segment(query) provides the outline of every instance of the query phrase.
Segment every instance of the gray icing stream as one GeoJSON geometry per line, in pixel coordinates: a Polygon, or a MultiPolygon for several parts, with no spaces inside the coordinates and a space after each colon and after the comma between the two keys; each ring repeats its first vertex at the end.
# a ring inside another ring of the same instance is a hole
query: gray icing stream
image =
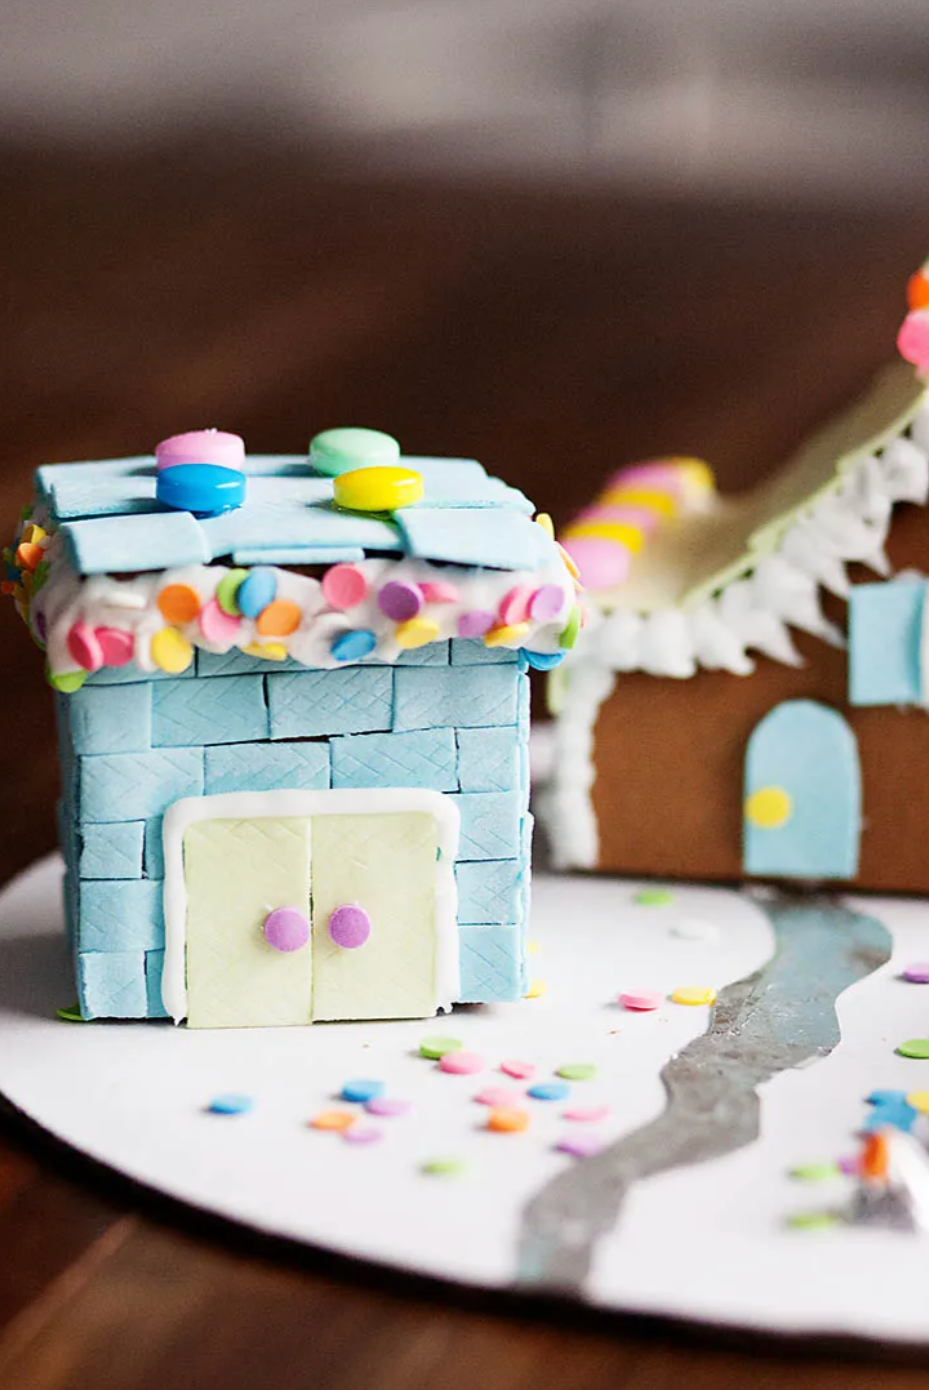
{"type": "Polygon", "coordinates": [[[755,972],[721,990],[707,1031],[670,1059],[660,1074],[669,1099],[661,1116],[595,1155],[566,1169],[532,1197],[524,1209],[519,1240],[517,1285],[582,1295],[597,1243],[610,1232],[618,1220],[626,1192],[635,1181],[676,1168],[710,1160],[752,1143],[759,1135],[760,1103],[756,1088],[779,1073],[829,1053],[841,1039],[834,1003],[848,986],[872,973],[890,958],[891,935],[879,921],[828,899],[758,901],[773,925],[777,945],[772,959],[755,972]]]}

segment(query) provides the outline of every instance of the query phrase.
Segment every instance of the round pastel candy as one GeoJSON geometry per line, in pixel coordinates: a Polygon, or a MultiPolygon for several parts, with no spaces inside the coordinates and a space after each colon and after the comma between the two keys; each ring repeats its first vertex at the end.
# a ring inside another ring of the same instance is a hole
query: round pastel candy
{"type": "Polygon", "coordinates": [[[47,672],[47,679],[52,688],[61,693],[72,693],[81,688],[86,681],[89,673],[85,670],[77,672],[71,672],[57,673],[47,672]]]}
{"type": "Polygon", "coordinates": [[[241,625],[241,619],[226,612],[214,597],[202,609],[199,616],[199,626],[203,636],[208,642],[221,646],[231,645],[235,640],[241,625]]]}
{"type": "Polygon", "coordinates": [[[310,935],[310,927],[306,916],[296,908],[284,907],[271,911],[264,920],[263,931],[266,940],[275,950],[286,953],[301,949],[308,942],[310,935]]]}
{"type": "Polygon", "coordinates": [[[216,600],[222,610],[230,616],[238,616],[240,612],[237,599],[238,590],[240,586],[248,576],[249,571],[240,568],[236,568],[226,572],[219,581],[215,594],[216,600]]]}
{"type": "Polygon", "coordinates": [[[664,996],[657,991],[643,990],[625,991],[620,994],[619,1000],[625,1009],[632,1011],[651,1011],[660,1007],[664,1000],[664,996]]]}
{"type": "Polygon", "coordinates": [[[194,648],[181,632],[171,626],[158,631],[151,639],[151,657],[158,668],[170,674],[179,674],[191,665],[194,655],[194,648]]]}
{"type": "Polygon", "coordinates": [[[175,510],[187,511],[200,516],[216,515],[242,506],[246,497],[246,478],[243,472],[210,464],[179,464],[162,469],[158,474],[156,486],[156,498],[158,502],[175,510]]]}
{"type": "Polygon", "coordinates": [[[365,1126],[355,1125],[343,1131],[342,1136],[343,1141],[354,1145],[369,1145],[381,1141],[384,1136],[382,1131],[372,1126],[365,1126]]]}
{"type": "Polygon", "coordinates": [[[645,541],[645,537],[641,528],[634,527],[626,522],[618,522],[594,516],[573,524],[567,533],[567,539],[591,538],[608,540],[626,548],[633,557],[642,551],[645,541]]]}
{"type": "Polygon", "coordinates": [[[565,1100],[570,1094],[570,1088],[566,1083],[558,1081],[539,1082],[532,1085],[527,1092],[528,1096],[532,1098],[547,1101],[565,1100]]]}
{"type": "Polygon", "coordinates": [[[416,649],[436,640],[440,633],[439,625],[431,619],[420,617],[415,617],[398,625],[394,633],[394,639],[402,649],[416,649]]]}
{"type": "Polygon", "coordinates": [[[450,582],[444,581],[422,581],[419,586],[425,603],[457,603],[460,598],[460,592],[457,586],[450,582]]]}
{"type": "Polygon", "coordinates": [[[383,1117],[396,1117],[410,1113],[413,1103],[406,1099],[383,1096],[373,1097],[373,1098],[365,1103],[365,1109],[368,1113],[383,1117]]]}
{"type": "Polygon", "coordinates": [[[330,607],[339,610],[344,610],[356,606],[364,600],[368,592],[368,583],[362,571],[352,564],[343,563],[332,566],[322,578],[321,585],[323,594],[330,607]]]}
{"type": "Polygon", "coordinates": [[[582,1158],[591,1157],[601,1152],[605,1145],[604,1141],[600,1136],[587,1133],[573,1133],[564,1136],[557,1142],[556,1149],[573,1157],[582,1158]]]}
{"type": "Polygon", "coordinates": [[[918,309],[909,313],[900,328],[897,339],[897,348],[903,358],[914,365],[921,373],[929,372],[929,309],[918,309]]]}
{"type": "Polygon", "coordinates": [[[243,471],[245,463],[245,448],[243,439],[235,434],[214,429],[207,429],[179,434],[162,441],[155,448],[156,467],[160,470],[180,465],[195,464],[213,464],[224,468],[243,471]]]}
{"type": "Polygon", "coordinates": [[[338,661],[344,662],[361,660],[373,652],[377,644],[377,638],[373,631],[363,629],[359,629],[341,633],[332,640],[330,647],[331,654],[338,661]]]}
{"type": "Polygon", "coordinates": [[[177,626],[182,626],[195,620],[200,611],[201,603],[200,597],[196,590],[188,584],[168,584],[158,593],[156,601],[160,612],[166,621],[177,626]]]}
{"type": "Polygon", "coordinates": [[[575,604],[572,609],[565,627],[558,636],[559,645],[566,650],[574,647],[581,627],[582,611],[579,605],[575,604]]]}
{"type": "Polygon", "coordinates": [[[498,618],[500,623],[505,626],[511,626],[524,623],[529,615],[529,608],[534,592],[532,586],[527,584],[516,586],[507,592],[501,600],[498,607],[498,618]]]}
{"type": "Polygon", "coordinates": [[[460,1040],[449,1036],[439,1035],[433,1035],[425,1038],[421,1041],[419,1050],[421,1056],[431,1060],[438,1060],[447,1052],[461,1050],[463,1045],[460,1040]]]}
{"type": "Polygon", "coordinates": [[[478,1103],[492,1107],[510,1107],[518,1105],[522,1094],[517,1090],[510,1088],[495,1086],[490,1086],[483,1089],[474,1096],[474,1100],[478,1103]]]}
{"type": "Polygon", "coordinates": [[[369,467],[343,473],[334,479],[334,500],[337,506],[347,510],[362,512],[390,512],[415,503],[422,498],[424,489],[421,475],[413,470],[397,467],[369,467]]]}
{"type": "Polygon", "coordinates": [[[546,584],[537,589],[532,593],[528,607],[528,614],[533,621],[541,623],[553,622],[562,616],[567,605],[567,597],[564,591],[558,584],[546,584]]]}
{"type": "Polygon", "coordinates": [[[473,1074],[484,1069],[485,1065],[484,1059],[477,1054],[463,1050],[445,1051],[439,1061],[439,1068],[446,1073],[456,1075],[468,1075],[473,1074]]]}
{"type": "Polygon", "coordinates": [[[912,310],[916,310],[929,307],[929,264],[924,263],[922,267],[910,277],[907,286],[907,299],[908,307],[912,310]]]}
{"type": "Polygon", "coordinates": [[[371,932],[371,923],[368,915],[363,908],[355,904],[348,904],[336,908],[329,917],[328,927],[330,938],[343,949],[356,949],[366,944],[371,932]]]}
{"type": "Polygon", "coordinates": [[[224,1093],[213,1098],[207,1107],[208,1111],[214,1114],[230,1116],[248,1113],[252,1108],[254,1103],[251,1097],[237,1093],[224,1093]]]}
{"type": "Polygon", "coordinates": [[[68,653],[74,661],[86,671],[93,672],[101,668],[104,663],[104,657],[97,634],[86,622],[78,621],[70,629],[67,640],[68,653]]]}
{"type": "MultiPolygon", "coordinates": [[[[261,612],[256,621],[256,629],[259,634],[266,636],[288,636],[298,628],[302,619],[302,611],[297,603],[292,600],[277,598],[266,606],[261,612]]],[[[239,592],[236,596],[240,606],[239,592]]]]}
{"type": "Polygon", "coordinates": [[[396,622],[404,622],[415,617],[422,609],[424,600],[420,586],[412,582],[390,581],[382,587],[378,594],[378,605],[382,613],[396,622]]]}
{"type": "Polygon", "coordinates": [[[396,464],[400,457],[400,445],[394,438],[383,432],[366,428],[343,427],[326,430],[316,435],[310,442],[309,462],[318,472],[334,477],[343,473],[374,466],[388,466],[396,464]]]}
{"type": "Polygon", "coordinates": [[[484,645],[489,648],[517,645],[530,632],[531,624],[527,622],[521,622],[510,625],[496,625],[483,635],[484,645]]]}
{"type": "Polygon", "coordinates": [[[248,618],[255,618],[274,601],[277,591],[277,577],[275,571],[268,567],[257,567],[249,572],[238,587],[235,594],[235,600],[242,615],[248,618]]]}
{"type": "Polygon", "coordinates": [[[576,524],[595,519],[627,524],[647,537],[655,531],[659,523],[659,519],[654,511],[642,506],[608,503],[601,500],[580,512],[569,530],[576,524]]]}
{"type": "Polygon", "coordinates": [[[536,1068],[534,1064],[521,1060],[513,1059],[501,1061],[500,1070],[513,1078],[522,1080],[529,1079],[535,1074],[536,1068]]]}
{"type": "Polygon", "coordinates": [[[457,629],[460,637],[472,639],[482,637],[495,625],[496,619],[494,613],[484,610],[473,610],[463,614],[458,618],[457,629]]]}
{"type": "Polygon", "coordinates": [[[523,653],[529,666],[540,671],[549,671],[558,666],[564,659],[564,652],[550,653],[540,653],[523,648],[523,653]]]}
{"type": "Polygon", "coordinates": [[[566,537],[563,547],[572,558],[578,569],[581,581],[587,588],[596,591],[608,590],[625,581],[631,565],[631,554],[624,546],[601,537],[581,536],[576,538],[566,537]]]}
{"type": "Polygon", "coordinates": [[[364,1103],[383,1095],[385,1088],[385,1084],[382,1080],[366,1079],[354,1079],[344,1083],[340,1096],[342,1100],[352,1102],[364,1103]]]}
{"type": "Polygon", "coordinates": [[[116,667],[124,666],[132,660],[134,645],[134,639],[132,634],[123,630],[110,627],[100,627],[95,630],[95,634],[106,665],[116,667]]]}
{"type": "Polygon", "coordinates": [[[904,979],[909,982],[921,984],[929,983],[929,962],[919,962],[909,964],[905,969],[903,973],[904,979]]]}

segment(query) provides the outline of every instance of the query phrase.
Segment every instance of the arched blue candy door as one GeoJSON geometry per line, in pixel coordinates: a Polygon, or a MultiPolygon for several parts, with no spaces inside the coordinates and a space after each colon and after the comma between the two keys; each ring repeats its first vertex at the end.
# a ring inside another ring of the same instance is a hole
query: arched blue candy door
{"type": "Polygon", "coordinates": [[[744,783],[743,868],[750,875],[820,880],[853,878],[857,874],[861,825],[861,780],[859,756],[854,734],[839,711],[813,701],[797,700],[780,703],[761,720],[751,734],[746,751],[744,783]]]}

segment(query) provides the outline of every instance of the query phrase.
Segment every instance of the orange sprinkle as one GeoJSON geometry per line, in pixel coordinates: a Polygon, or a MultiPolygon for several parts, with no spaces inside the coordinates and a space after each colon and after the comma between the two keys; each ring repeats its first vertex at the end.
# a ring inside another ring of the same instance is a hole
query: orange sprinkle
{"type": "Polygon", "coordinates": [[[341,1132],[347,1130],[355,1123],[356,1117],[353,1113],[336,1110],[326,1110],[318,1113],[310,1122],[310,1126],[318,1130],[341,1132]]]}
{"type": "Polygon", "coordinates": [[[863,1176],[874,1179],[882,1179],[886,1177],[889,1169],[889,1155],[887,1142],[885,1137],[879,1133],[872,1133],[867,1136],[860,1160],[860,1171],[863,1176]]]}
{"type": "Polygon", "coordinates": [[[302,614],[300,607],[293,601],[279,598],[266,606],[257,619],[256,628],[260,634],[268,636],[285,636],[294,632],[301,622],[302,614]]]}
{"type": "Polygon", "coordinates": [[[922,269],[911,276],[907,285],[907,300],[910,311],[929,307],[929,280],[922,269]]]}
{"type": "Polygon", "coordinates": [[[556,541],[556,546],[560,554],[561,558],[573,579],[580,580],[580,571],[570,554],[556,541]]]}
{"type": "Polygon", "coordinates": [[[526,1111],[510,1107],[499,1107],[491,1110],[488,1117],[487,1124],[488,1129],[495,1132],[521,1132],[527,1129],[529,1122],[529,1115],[526,1111]]]}
{"type": "Polygon", "coordinates": [[[5,595],[12,595],[17,587],[18,587],[14,581],[8,580],[0,582],[0,592],[5,595]]]}
{"type": "Polygon", "coordinates": [[[167,622],[180,626],[184,625],[195,620],[200,611],[201,605],[200,597],[192,587],[184,584],[171,584],[162,589],[157,598],[157,606],[167,622]]]}
{"type": "Polygon", "coordinates": [[[26,542],[19,545],[16,551],[15,558],[17,566],[30,571],[34,570],[41,560],[44,552],[38,544],[26,542]]]}

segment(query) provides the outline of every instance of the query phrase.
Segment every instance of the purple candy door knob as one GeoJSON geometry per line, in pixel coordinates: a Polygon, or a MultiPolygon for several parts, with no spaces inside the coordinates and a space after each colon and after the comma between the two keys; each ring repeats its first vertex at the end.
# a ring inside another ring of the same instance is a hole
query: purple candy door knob
{"type": "Polygon", "coordinates": [[[355,949],[365,944],[370,936],[371,928],[370,918],[363,908],[353,903],[336,908],[330,916],[328,929],[331,939],[339,946],[345,949],[355,949]]]}
{"type": "Polygon", "coordinates": [[[290,952],[298,950],[307,944],[310,936],[310,925],[306,916],[297,909],[290,907],[282,907],[269,913],[264,922],[263,929],[265,937],[269,945],[280,952],[290,952]]]}

